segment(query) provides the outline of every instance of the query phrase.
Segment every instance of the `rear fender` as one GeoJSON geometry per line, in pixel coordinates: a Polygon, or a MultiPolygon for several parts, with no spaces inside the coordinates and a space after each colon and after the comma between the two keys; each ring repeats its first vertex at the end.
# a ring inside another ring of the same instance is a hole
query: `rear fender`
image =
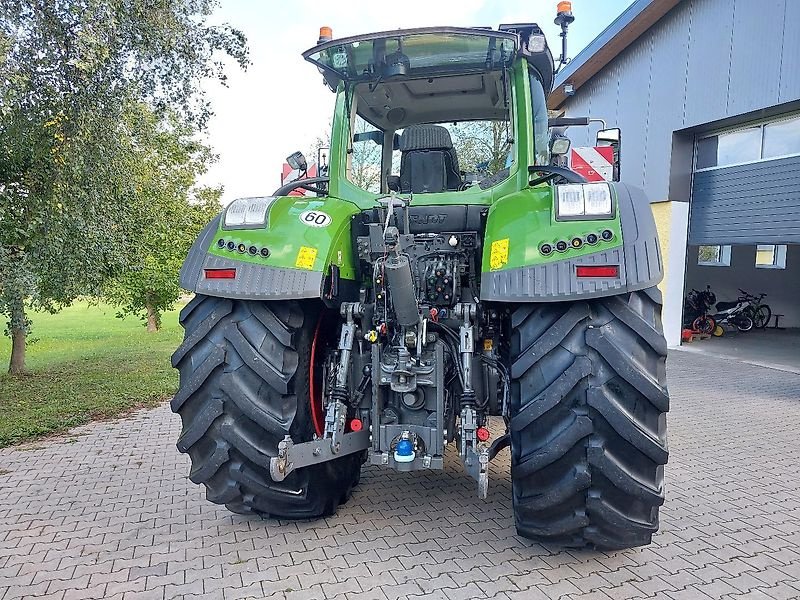
{"type": "Polygon", "coordinates": [[[650,205],[642,190],[622,183],[612,183],[611,188],[615,211],[611,219],[557,221],[553,207],[554,189],[551,185],[529,188],[502,198],[493,205],[488,213],[482,265],[481,299],[488,301],[519,302],[553,302],[614,295],[652,287],[663,278],[663,269],[655,224],[650,205]],[[618,277],[577,277],[577,267],[584,265],[618,265],[618,277]],[[612,238],[591,244],[586,241],[589,234],[598,234],[610,230],[612,238]],[[567,249],[546,254],[542,252],[542,243],[555,248],[559,240],[567,243],[567,249]]]}
{"type": "Polygon", "coordinates": [[[197,293],[228,298],[274,300],[308,298],[331,298],[331,283],[339,283],[338,290],[353,288],[356,273],[350,234],[352,216],[359,211],[352,203],[334,198],[279,197],[269,206],[266,227],[232,229],[223,227],[222,212],[202,232],[192,247],[180,273],[181,287],[197,293]],[[224,279],[208,278],[208,269],[234,269],[236,277],[224,279]]]}

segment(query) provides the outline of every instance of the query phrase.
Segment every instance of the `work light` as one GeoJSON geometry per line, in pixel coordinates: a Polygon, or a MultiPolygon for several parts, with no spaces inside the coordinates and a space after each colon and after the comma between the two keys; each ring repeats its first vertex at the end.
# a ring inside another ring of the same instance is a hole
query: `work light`
{"type": "Polygon", "coordinates": [[[557,197],[558,201],[558,209],[557,213],[559,217],[568,217],[581,216],[585,214],[585,205],[582,187],[579,183],[566,185],[556,186],[557,197]]]}
{"type": "Polygon", "coordinates": [[[276,199],[273,197],[257,197],[253,198],[242,198],[235,200],[226,208],[224,216],[223,223],[225,228],[244,228],[265,227],[267,219],[267,211],[271,203],[276,199]]]}
{"type": "Polygon", "coordinates": [[[555,186],[557,200],[556,213],[557,219],[561,220],[609,217],[613,216],[613,204],[609,184],[602,182],[597,183],[577,184],[568,184],[555,186]]]}
{"type": "Polygon", "coordinates": [[[585,200],[585,215],[610,216],[612,213],[612,201],[609,186],[605,183],[590,183],[582,186],[585,200]]]}

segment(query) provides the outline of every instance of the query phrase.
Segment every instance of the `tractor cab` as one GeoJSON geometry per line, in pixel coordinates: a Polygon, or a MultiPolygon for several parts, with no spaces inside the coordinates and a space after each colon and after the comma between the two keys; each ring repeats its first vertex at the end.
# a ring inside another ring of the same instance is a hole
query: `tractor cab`
{"type": "Polygon", "coordinates": [[[460,192],[478,195],[522,173],[509,191],[526,186],[528,165],[548,162],[548,136],[545,97],[553,78],[552,57],[540,29],[535,24],[502,26],[497,31],[479,28],[427,28],[377,33],[335,40],[327,38],[331,30],[323,27],[320,44],[304,53],[304,58],[318,67],[327,85],[338,94],[330,161],[331,189],[353,186],[374,195],[392,192],[422,194],[460,192]]]}

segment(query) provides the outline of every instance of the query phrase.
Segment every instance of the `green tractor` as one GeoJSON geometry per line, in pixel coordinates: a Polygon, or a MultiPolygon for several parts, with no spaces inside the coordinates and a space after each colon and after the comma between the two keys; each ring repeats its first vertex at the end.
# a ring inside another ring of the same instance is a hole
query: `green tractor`
{"type": "MultiPolygon", "coordinates": [[[[620,183],[592,182],[555,163],[565,144],[550,128],[575,122],[548,118],[546,100],[554,79],[554,61],[537,24],[514,24],[492,29],[447,27],[398,30],[333,40],[328,32],[303,57],[319,69],[336,98],[327,172],[284,185],[271,196],[236,199],[206,227],[193,246],[181,272],[181,285],[196,294],[179,316],[186,338],[171,360],[180,373],[180,387],[170,406],[183,420],[177,448],[191,457],[190,480],[205,485],[208,499],[237,513],[285,519],[319,518],[334,513],[358,483],[363,463],[404,472],[444,468],[445,447],[452,443],[481,498],[487,498],[489,461],[510,445],[514,517],[519,535],[566,546],[620,548],[648,544],[657,528],[667,459],[666,416],[669,401],[665,375],[666,346],[660,321],[662,267],[653,216],[644,192],[620,183]]],[[[290,162],[302,170],[306,159],[297,152],[290,162]]]]}

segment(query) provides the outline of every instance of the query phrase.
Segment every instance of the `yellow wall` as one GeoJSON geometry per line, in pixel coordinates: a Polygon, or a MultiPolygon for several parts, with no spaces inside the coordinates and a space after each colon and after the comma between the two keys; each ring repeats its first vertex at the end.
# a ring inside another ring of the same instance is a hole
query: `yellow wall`
{"type": "Polygon", "coordinates": [[[664,277],[658,286],[662,293],[666,295],[666,283],[669,272],[669,255],[670,239],[672,220],[672,205],[670,201],[661,201],[650,204],[653,213],[658,234],[662,260],[664,268],[664,277]]]}

